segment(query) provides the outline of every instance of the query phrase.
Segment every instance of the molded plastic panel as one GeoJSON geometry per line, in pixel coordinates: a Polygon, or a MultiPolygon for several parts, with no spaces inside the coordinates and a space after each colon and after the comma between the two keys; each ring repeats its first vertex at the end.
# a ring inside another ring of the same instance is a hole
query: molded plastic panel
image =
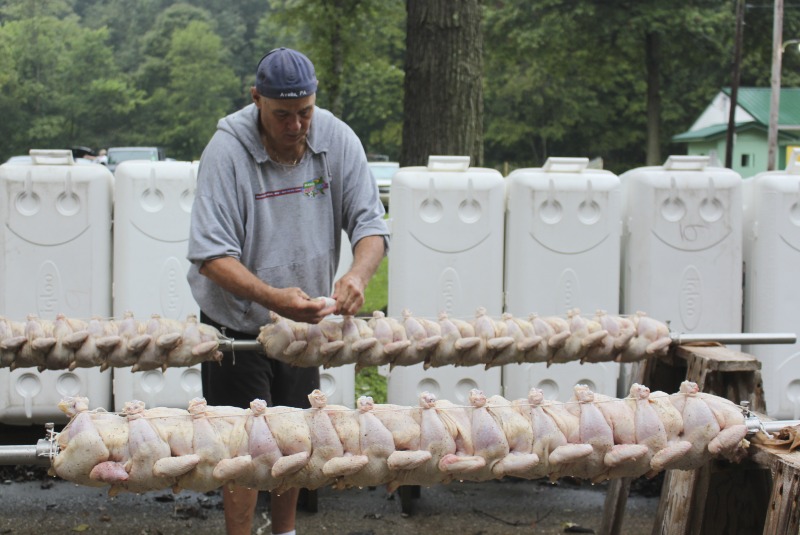
{"type": "MultiPolygon", "coordinates": [[[[30,313],[45,319],[53,319],[59,313],[78,318],[87,318],[92,315],[109,316],[111,312],[111,203],[113,175],[101,164],[77,165],[68,151],[31,151],[32,162],[27,164],[5,164],[0,167],[0,212],[3,222],[0,232],[0,313],[13,321],[24,321],[30,313]]],[[[2,369],[0,375],[0,408],[0,423],[21,424],[67,421],[56,405],[64,395],[87,395],[94,406],[111,407],[111,374],[92,369],[39,372],[35,369],[2,369]]]]}
{"type": "MultiPolygon", "coordinates": [[[[430,156],[428,167],[402,167],[394,177],[390,194],[392,241],[389,265],[389,316],[400,317],[406,308],[415,315],[436,318],[443,311],[454,317],[473,318],[478,306],[484,306],[491,316],[499,317],[502,312],[504,221],[504,181],[499,172],[491,169],[469,167],[469,157],[430,156]]],[[[501,374],[499,368],[484,370],[480,367],[446,367],[426,370],[420,364],[409,367],[398,367],[390,372],[388,382],[388,400],[392,403],[417,406],[419,393],[426,390],[435,391],[438,397],[455,401],[469,401],[465,396],[471,388],[480,388],[489,393],[501,392],[501,374]]]]}
{"type": "MultiPolygon", "coordinates": [[[[598,308],[614,314],[619,312],[620,249],[621,231],[621,190],[619,178],[608,170],[588,168],[589,158],[549,158],[542,168],[515,169],[507,178],[506,216],[505,279],[506,311],[523,318],[532,313],[543,315],[565,315],[568,310],[578,308],[584,316],[592,316],[598,308]]],[[[543,363],[503,366],[503,382],[505,394],[509,399],[526,398],[530,387],[540,387],[550,399],[565,401],[571,397],[575,383],[588,384],[595,392],[617,396],[618,363],[585,364],[575,362],[548,367],[543,363]]]]}
{"type": "MultiPolygon", "coordinates": [[[[745,212],[744,236],[746,268],[744,322],[745,332],[787,332],[800,333],[800,285],[797,278],[800,273],[800,169],[790,163],[786,171],[766,172],[746,181],[750,201],[745,212]]],[[[800,419],[800,342],[790,345],[759,345],[745,346],[743,350],[760,358],[762,365],[761,372],[768,415],[778,419],[800,419]]],[[[794,162],[800,151],[796,151],[794,162]]]]}
{"type": "Polygon", "coordinates": [[[742,304],[742,178],[730,169],[707,166],[708,158],[670,156],[664,166],[633,169],[620,176],[624,192],[626,217],[623,238],[623,311],[629,314],[641,310],[662,321],[669,321],[672,330],[679,332],[741,332],[742,304]]]}

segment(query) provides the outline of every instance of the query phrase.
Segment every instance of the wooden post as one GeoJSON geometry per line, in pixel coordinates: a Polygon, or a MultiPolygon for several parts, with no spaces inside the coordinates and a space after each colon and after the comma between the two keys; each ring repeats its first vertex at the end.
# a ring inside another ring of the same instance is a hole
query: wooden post
{"type": "MultiPolygon", "coordinates": [[[[689,471],[671,470],[666,473],[658,509],[652,532],[655,535],[718,535],[759,533],[763,527],[770,486],[769,473],[753,463],[732,464],[724,461],[715,461],[698,469],[689,471]]],[[[638,382],[646,385],[653,391],[677,392],[683,379],[696,382],[702,391],[720,396],[737,403],[748,400],[752,409],[761,412],[766,411],[760,372],[761,364],[754,356],[732,350],[717,344],[686,344],[672,348],[668,356],[647,361],[631,374],[631,382],[638,382]]],[[[619,535],[622,531],[623,517],[631,482],[630,477],[610,482],[606,497],[603,519],[598,533],[602,535],[619,535]]],[[[776,525],[792,525],[788,517],[796,519],[799,513],[796,509],[775,514],[781,518],[776,525]]],[[[772,534],[789,532],[772,530],[772,534]]],[[[790,480],[797,487],[800,482],[790,480]]]]}
{"type": "Polygon", "coordinates": [[[751,410],[762,412],[766,409],[760,372],[761,364],[754,356],[742,352],[734,351],[722,346],[683,345],[677,348],[676,355],[687,362],[686,379],[697,383],[700,387],[701,391],[711,393],[728,399],[738,404],[742,401],[749,401],[751,410]]]}
{"type": "Polygon", "coordinates": [[[698,534],[702,522],[703,504],[699,502],[701,498],[705,498],[705,492],[708,488],[708,464],[700,469],[688,471],[674,470],[667,471],[652,533],[656,535],[681,534],[698,534]]]}
{"type": "Polygon", "coordinates": [[[733,170],[734,139],[735,129],[735,114],[738,103],[738,89],[740,78],[741,53],[742,45],[745,8],[743,0],[737,0],[736,15],[736,27],[734,45],[734,54],[732,70],[730,104],[726,141],[725,167],[733,170]]]}
{"type": "MultiPolygon", "coordinates": [[[[599,535],[621,535],[623,520],[632,481],[632,478],[618,478],[610,481],[606,494],[599,535]]],[[[622,394],[629,389],[632,383],[642,383],[648,366],[648,361],[630,363],[630,373],[622,385],[623,390],[622,394]]]]}
{"type": "Polygon", "coordinates": [[[611,480],[609,484],[604,503],[603,515],[598,533],[600,535],[619,535],[622,531],[623,520],[631,485],[632,478],[620,478],[611,480]]]}
{"type": "Polygon", "coordinates": [[[777,169],[778,158],[777,153],[779,137],[779,119],[781,76],[783,21],[783,12],[784,4],[783,0],[774,0],[773,27],[772,63],[771,72],[771,89],[770,110],[768,128],[768,140],[767,171],[772,171],[777,169]]]}
{"type": "Polygon", "coordinates": [[[800,450],[791,453],[760,445],[755,445],[753,459],[768,469],[772,477],[772,487],[766,509],[766,515],[763,532],[764,535],[781,534],[785,533],[797,534],[800,530],[800,450]]]}

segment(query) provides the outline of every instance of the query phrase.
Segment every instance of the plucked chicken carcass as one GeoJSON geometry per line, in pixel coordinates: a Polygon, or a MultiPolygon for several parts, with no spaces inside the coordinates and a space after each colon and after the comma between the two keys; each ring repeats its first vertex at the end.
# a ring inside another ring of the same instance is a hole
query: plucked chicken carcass
{"type": "Polygon", "coordinates": [[[387,485],[390,490],[402,485],[430,485],[450,482],[454,479],[479,481],[508,476],[527,478],[574,476],[594,481],[653,474],[666,469],[694,469],[721,455],[737,461],[747,444],[743,414],[737,406],[722,398],[699,392],[696,384],[685,382],[677,394],[653,393],[640,384],[632,387],[630,397],[619,399],[596,395],[584,385],[576,385],[574,399],[565,403],[545,400],[540,390],[532,389],[527,399],[509,401],[499,396],[487,397],[480,389],[469,392],[470,406],[461,406],[422,392],[417,408],[377,404],[363,396],[355,410],[329,404],[319,389],[310,394],[311,409],[269,407],[261,400],[254,400],[249,409],[207,406],[202,398],[193,399],[188,410],[145,407],[141,401],[128,402],[120,415],[89,409],[86,398],[66,398],[59,407],[72,418],[56,440],[60,449],[53,461],[52,473],[81,485],[110,486],[110,492],[143,492],[165,488],[207,491],[231,482],[264,490],[387,485]]]}
{"type": "MultiPolygon", "coordinates": [[[[601,311],[591,318],[581,316],[579,309],[571,310],[567,318],[531,316],[526,320],[507,313],[494,320],[481,306],[470,321],[441,315],[435,320],[414,316],[406,309],[402,318],[392,318],[376,311],[370,319],[346,316],[339,320],[327,319],[317,324],[295,322],[272,313],[270,323],[262,327],[257,339],[269,357],[300,367],[332,367],[355,364],[357,370],[369,366],[406,366],[423,363],[424,367],[483,365],[487,368],[515,363],[536,362],[559,363],[577,360],[583,362],[632,361],[666,354],[672,342],[668,326],[641,313],[628,317],[611,316],[601,311]]],[[[222,336],[214,327],[200,323],[194,314],[181,322],[154,314],[146,321],[136,320],[130,312],[118,320],[92,319],[86,322],[58,315],[53,322],[30,315],[25,322],[16,322],[0,317],[0,367],[36,367],[40,370],[98,366],[103,370],[109,367],[131,367],[133,372],[179,366],[191,366],[207,360],[220,360],[222,336]]]]}
{"type": "Polygon", "coordinates": [[[355,363],[357,368],[387,364],[393,366],[408,366],[422,362],[425,368],[453,365],[460,366],[483,365],[487,368],[514,363],[535,362],[559,363],[577,360],[583,362],[632,361],[666,354],[672,340],[668,327],[643,313],[628,317],[619,317],[600,312],[593,318],[582,317],[577,309],[569,311],[568,318],[532,316],[526,320],[506,313],[498,320],[492,318],[480,307],[471,321],[465,321],[440,314],[437,321],[415,317],[405,310],[401,319],[387,317],[381,312],[375,312],[368,321],[350,317],[340,320],[323,320],[316,329],[327,334],[327,338],[319,337],[314,351],[309,351],[308,326],[273,315],[273,322],[262,328],[258,339],[268,356],[296,366],[336,366],[355,363]]]}
{"type": "Polygon", "coordinates": [[[222,357],[219,347],[222,337],[217,329],[199,322],[195,314],[191,314],[182,322],[153,314],[149,320],[143,322],[135,319],[132,313],[126,312],[120,320],[109,320],[93,317],[87,322],[57,314],[54,320],[44,320],[35,315],[29,315],[25,322],[16,322],[0,317],[0,367],[37,367],[39,371],[97,367],[103,371],[110,367],[130,367],[135,371],[191,366],[206,361],[219,361],[222,357]]]}

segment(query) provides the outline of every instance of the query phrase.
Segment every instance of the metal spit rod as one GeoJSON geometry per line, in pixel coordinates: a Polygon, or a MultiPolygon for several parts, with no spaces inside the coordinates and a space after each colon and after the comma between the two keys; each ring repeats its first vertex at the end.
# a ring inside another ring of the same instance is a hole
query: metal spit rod
{"type": "MultiPolygon", "coordinates": [[[[715,342],[727,344],[744,344],[748,345],[763,344],[794,344],[798,340],[795,333],[764,333],[686,334],[671,332],[673,343],[678,345],[686,343],[699,342],[715,342]]],[[[39,439],[36,445],[22,445],[0,446],[0,465],[49,465],[55,454],[55,446],[52,439],[39,439]]],[[[756,433],[759,429],[774,434],[784,427],[800,425],[800,420],[771,421],[763,422],[756,417],[751,416],[746,419],[749,433],[756,433]]],[[[220,341],[220,350],[224,352],[241,351],[263,351],[263,347],[257,340],[236,340],[230,339],[220,341]]],[[[52,433],[52,424],[47,424],[48,433],[52,433]]]]}
{"type": "Polygon", "coordinates": [[[26,465],[49,466],[52,460],[56,455],[58,451],[56,440],[57,435],[54,431],[55,423],[46,423],[45,428],[46,438],[38,440],[36,445],[14,445],[0,446],[0,465],[26,465]]]}
{"type": "Polygon", "coordinates": [[[53,453],[53,446],[50,440],[46,439],[39,439],[36,445],[16,445],[0,446],[0,465],[6,465],[10,466],[17,465],[26,465],[49,466],[52,460],[53,453]]]}
{"type": "Polygon", "coordinates": [[[746,423],[749,433],[756,433],[759,429],[768,433],[777,433],[785,427],[794,427],[800,425],[800,420],[779,420],[762,422],[756,418],[758,421],[758,427],[754,429],[753,427],[756,423],[752,423],[748,420],[746,423]]]}
{"type": "Polygon", "coordinates": [[[793,344],[797,341],[797,337],[795,333],[735,333],[713,334],[691,333],[673,333],[669,334],[676,345],[697,342],[716,342],[724,344],[742,344],[746,345],[769,344],[793,344]]]}
{"type": "Polygon", "coordinates": [[[256,340],[220,340],[219,350],[223,352],[242,351],[259,351],[263,352],[264,350],[263,346],[256,340]]]}
{"type": "MultiPolygon", "coordinates": [[[[740,344],[747,345],[770,344],[795,344],[798,336],[794,333],[719,333],[713,334],[691,333],[680,333],[672,332],[670,336],[676,345],[701,342],[715,342],[725,344],[740,344]]],[[[241,351],[263,351],[263,346],[256,340],[232,340],[221,340],[219,349],[224,352],[241,351]]]]}
{"type": "MultiPolygon", "coordinates": [[[[39,439],[36,445],[16,445],[0,446],[0,466],[32,465],[41,466],[49,466],[52,460],[57,455],[57,447],[52,430],[54,424],[48,423],[46,427],[50,439],[39,439]]],[[[776,433],[785,427],[792,427],[800,425],[800,420],[785,420],[763,421],[749,411],[749,402],[742,402],[742,406],[745,416],[745,424],[748,430],[748,434],[754,434],[760,430],[769,433],[776,433]]]]}

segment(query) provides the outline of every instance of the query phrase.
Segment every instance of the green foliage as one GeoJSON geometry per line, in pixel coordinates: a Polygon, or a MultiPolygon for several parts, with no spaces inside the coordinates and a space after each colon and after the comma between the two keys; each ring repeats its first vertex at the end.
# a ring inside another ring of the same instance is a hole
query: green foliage
{"type": "MultiPolygon", "coordinates": [[[[0,0],[0,161],[31,148],[59,148],[79,144],[99,148],[114,145],[163,144],[172,158],[197,159],[220,117],[248,103],[256,63],[266,51],[277,46],[292,46],[305,52],[316,64],[320,86],[317,103],[334,110],[357,132],[367,151],[398,158],[401,143],[406,15],[404,2],[383,0],[0,0]]],[[[672,135],[686,130],[720,88],[731,84],[735,1],[731,0],[536,0],[500,0],[484,3],[484,114],[486,166],[540,166],[549,155],[602,157],[607,168],[619,172],[644,164],[647,130],[646,39],[656,37],[661,106],[658,125],[662,156],[685,149],[668,143],[672,135]]],[[[772,4],[747,4],[740,84],[767,87],[770,83],[772,4]]],[[[800,54],[789,48],[783,58],[783,86],[800,85],[800,54]]],[[[800,38],[800,8],[784,5],[784,40],[800,38]]]]}
{"type": "MultiPolygon", "coordinates": [[[[143,59],[136,72],[138,86],[148,93],[153,93],[159,89],[164,89],[168,86],[170,79],[170,72],[173,67],[170,62],[177,58],[173,55],[171,61],[168,55],[173,46],[173,35],[177,32],[186,28],[192,23],[198,21],[206,24],[205,31],[211,32],[212,16],[207,11],[184,4],[175,4],[159,15],[154,24],[142,37],[141,44],[143,55],[143,59]]],[[[216,39],[215,46],[220,47],[219,38],[215,35],[216,39]]]]}
{"type": "MultiPolygon", "coordinates": [[[[379,310],[386,311],[388,304],[388,257],[385,257],[365,291],[365,303],[359,312],[359,316],[371,316],[373,311],[379,310]]],[[[375,367],[366,367],[357,374],[355,380],[355,393],[356,399],[362,395],[371,396],[376,403],[386,403],[387,397],[387,382],[386,377],[382,376],[375,367]]]]}
{"type": "Polygon", "coordinates": [[[216,121],[230,109],[239,91],[238,81],[232,69],[226,65],[220,38],[212,32],[209,24],[204,21],[194,20],[185,27],[174,31],[165,60],[168,70],[166,87],[157,89],[146,105],[156,117],[155,128],[150,127],[150,137],[176,158],[186,160],[198,159],[205,145],[213,134],[216,126],[216,121]]]}
{"type": "Polygon", "coordinates": [[[657,51],[662,109],[660,114],[662,151],[669,151],[669,137],[687,129],[721,86],[728,85],[733,31],[733,4],[719,1],[647,2],[616,0],[600,3],[587,0],[550,0],[532,3],[524,0],[511,0],[486,7],[486,159],[495,166],[506,160],[513,166],[541,165],[549,155],[601,157],[617,173],[644,164],[647,129],[645,45],[646,36],[656,36],[661,48],[657,51]]]}
{"type": "Polygon", "coordinates": [[[3,143],[0,147],[0,157],[26,152],[31,148],[64,148],[74,145],[101,143],[119,123],[124,122],[131,107],[117,105],[121,100],[126,103],[135,102],[138,96],[135,91],[127,89],[128,85],[116,70],[111,51],[104,45],[109,33],[104,29],[93,30],[82,26],[74,15],[59,21],[55,16],[40,14],[40,16],[8,21],[0,26],[0,56],[4,74],[0,76],[2,127],[3,143]]]}
{"type": "Polygon", "coordinates": [[[163,144],[171,158],[197,159],[214,130],[218,119],[250,102],[249,89],[253,82],[255,66],[264,53],[275,46],[296,46],[314,59],[321,82],[318,104],[326,106],[334,102],[327,96],[336,93],[345,119],[350,121],[370,152],[399,154],[402,101],[402,53],[404,45],[404,3],[375,0],[298,0],[269,2],[264,0],[136,0],[0,0],[0,161],[33,148],[59,148],[79,144],[100,148],[114,145],[163,144]],[[338,38],[337,57],[332,53],[338,38]]]}
{"type": "Polygon", "coordinates": [[[384,257],[374,276],[370,281],[365,291],[365,302],[358,314],[362,316],[371,316],[372,312],[378,310],[386,311],[388,304],[388,257],[384,257]]]}
{"type": "Polygon", "coordinates": [[[385,154],[394,159],[399,158],[402,126],[403,80],[402,62],[405,34],[405,8],[403,2],[375,0],[270,0],[270,15],[262,19],[258,32],[265,51],[278,46],[293,47],[303,51],[314,62],[320,84],[317,97],[318,105],[329,108],[347,122],[359,136],[367,152],[385,154]]]}
{"type": "Polygon", "coordinates": [[[384,59],[378,59],[371,62],[365,62],[353,66],[353,81],[346,86],[344,93],[345,104],[344,119],[359,135],[367,152],[384,154],[395,161],[399,158],[402,128],[403,74],[401,69],[384,59]]]}
{"type": "Polygon", "coordinates": [[[368,396],[372,397],[375,403],[387,403],[387,379],[379,373],[377,368],[373,367],[368,367],[360,370],[355,379],[355,401],[361,396],[368,396]]]}

